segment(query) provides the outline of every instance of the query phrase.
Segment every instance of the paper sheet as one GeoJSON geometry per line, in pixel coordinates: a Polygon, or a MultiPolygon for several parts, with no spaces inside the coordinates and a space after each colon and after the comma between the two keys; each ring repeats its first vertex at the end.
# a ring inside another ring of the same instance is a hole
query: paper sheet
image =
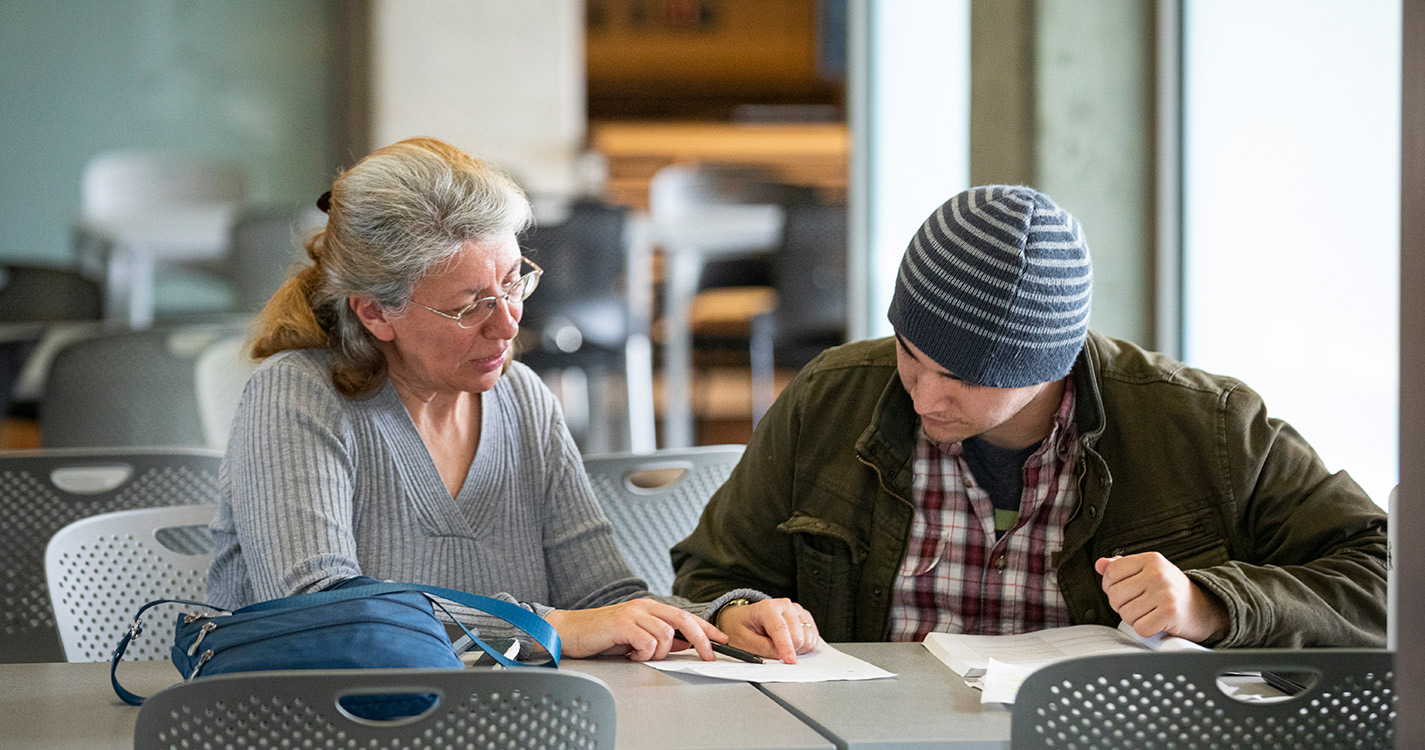
{"type": "Polygon", "coordinates": [[[895,674],[844,653],[823,642],[814,652],[798,655],[798,664],[787,664],[770,659],[762,664],[752,664],[721,655],[711,662],[702,661],[692,650],[672,654],[662,661],[644,662],[647,666],[666,672],[692,674],[720,679],[761,683],[782,682],[815,682],[849,680],[863,680],[895,677],[895,674]]]}
{"type": "Polygon", "coordinates": [[[983,676],[979,678],[981,685],[981,703],[1000,703],[1013,704],[1018,690],[1026,678],[1033,672],[1049,663],[1050,661],[1006,663],[991,658],[983,676]]]}

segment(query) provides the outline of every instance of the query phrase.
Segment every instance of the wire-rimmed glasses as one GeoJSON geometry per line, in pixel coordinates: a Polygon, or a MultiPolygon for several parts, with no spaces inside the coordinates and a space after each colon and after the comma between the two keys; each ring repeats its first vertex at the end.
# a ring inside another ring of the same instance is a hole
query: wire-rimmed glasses
{"type": "Polygon", "coordinates": [[[504,301],[510,307],[522,306],[523,301],[527,299],[537,287],[543,271],[541,267],[527,258],[521,257],[522,262],[529,265],[532,269],[511,283],[501,295],[481,298],[456,311],[443,311],[412,300],[409,302],[443,317],[454,320],[460,328],[467,329],[477,327],[490,317],[500,301],[504,301]]]}

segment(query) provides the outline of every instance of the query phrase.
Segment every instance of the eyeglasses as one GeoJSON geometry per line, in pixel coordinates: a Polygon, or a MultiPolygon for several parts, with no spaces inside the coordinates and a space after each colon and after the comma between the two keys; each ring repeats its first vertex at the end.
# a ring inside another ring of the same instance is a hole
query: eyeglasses
{"type": "Polygon", "coordinates": [[[412,300],[409,302],[443,317],[454,320],[460,328],[467,329],[477,327],[490,317],[500,301],[504,301],[511,308],[522,306],[523,301],[529,297],[537,287],[543,271],[538,265],[523,256],[520,260],[533,269],[510,284],[502,295],[481,298],[456,311],[450,312],[440,310],[412,300]]]}

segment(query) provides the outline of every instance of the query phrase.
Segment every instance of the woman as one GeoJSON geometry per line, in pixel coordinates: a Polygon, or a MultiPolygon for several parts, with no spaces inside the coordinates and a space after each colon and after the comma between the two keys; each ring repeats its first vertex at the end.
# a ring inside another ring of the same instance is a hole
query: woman
{"type": "MultiPolygon", "coordinates": [[[[555,400],[533,372],[510,358],[524,302],[543,271],[522,256],[515,236],[532,222],[529,201],[509,176],[448,144],[423,137],[381,148],[341,175],[318,203],[329,214],[327,226],[306,242],[312,263],[292,275],[259,315],[251,354],[263,362],[245,388],[223,465],[221,510],[213,528],[218,551],[207,582],[213,602],[228,607],[323,589],[358,575],[452,587],[517,602],[547,619],[560,633],[566,656],[625,653],[634,660],[658,659],[690,643],[704,660],[713,658],[709,638],[789,661],[818,642],[811,616],[795,604],[739,589],[706,604],[648,595],[617,551],[555,400]],[[700,617],[747,600],[728,635],[700,617]]],[[[488,637],[519,636],[502,621],[463,609],[456,614],[488,637]]]]}

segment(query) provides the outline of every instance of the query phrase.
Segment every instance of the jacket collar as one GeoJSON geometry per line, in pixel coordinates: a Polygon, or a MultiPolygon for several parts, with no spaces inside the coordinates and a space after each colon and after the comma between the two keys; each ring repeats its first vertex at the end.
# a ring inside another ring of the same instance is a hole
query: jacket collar
{"type": "Polygon", "coordinates": [[[878,470],[886,487],[902,495],[909,502],[912,480],[911,458],[914,448],[916,417],[912,400],[904,389],[897,371],[893,368],[874,409],[870,423],[858,439],[855,448],[858,457],[878,470]]]}
{"type": "Polygon", "coordinates": [[[1095,445],[1103,432],[1106,423],[1099,378],[1104,360],[1103,337],[1091,330],[1070,373],[1074,379],[1076,398],[1074,420],[1081,442],[1089,447],[1095,445]]]}

